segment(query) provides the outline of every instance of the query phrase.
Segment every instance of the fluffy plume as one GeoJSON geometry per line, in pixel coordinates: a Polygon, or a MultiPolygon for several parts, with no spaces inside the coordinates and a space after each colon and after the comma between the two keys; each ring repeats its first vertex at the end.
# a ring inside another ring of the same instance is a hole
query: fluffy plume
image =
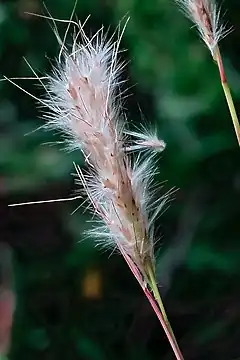
{"type": "Polygon", "coordinates": [[[46,99],[39,99],[40,104],[49,109],[43,116],[47,121],[44,128],[57,130],[64,134],[67,149],[81,149],[88,169],[85,174],[77,164],[75,167],[78,179],[88,197],[92,211],[99,219],[100,225],[91,232],[101,244],[115,248],[119,250],[140,285],[162,325],[177,359],[184,360],[181,353],[166,314],[156,283],[154,257],[154,233],[153,222],[168,199],[170,193],[154,201],[153,177],[155,173],[152,160],[156,152],[162,151],[165,147],[165,143],[158,139],[156,135],[149,132],[141,133],[125,131],[126,118],[123,113],[120,100],[122,95],[120,88],[122,81],[120,77],[124,64],[118,62],[117,56],[119,51],[119,46],[124,28],[116,41],[108,40],[101,30],[90,38],[86,36],[80,24],[73,22],[71,16],[65,36],[62,42],[54,25],[54,30],[61,46],[58,61],[52,76],[45,78],[39,78],[33,69],[34,74],[46,90],[46,99]],[[71,50],[65,47],[66,37],[71,23],[76,27],[71,50]],[[140,153],[135,158],[131,152],[138,150],[153,150],[150,156],[140,157],[140,153]],[[134,139],[129,139],[129,134],[134,139]],[[82,41],[79,45],[79,37],[82,41]]]}
{"type": "Polygon", "coordinates": [[[217,6],[215,0],[175,0],[181,7],[186,15],[190,18],[197,27],[199,31],[200,35],[208,47],[211,52],[213,58],[216,62],[219,70],[219,73],[224,93],[227,103],[232,120],[237,139],[239,145],[240,147],[240,127],[238,118],[232,97],[230,89],[228,85],[221,54],[218,44],[219,41],[229,33],[232,29],[226,29],[225,25],[221,23],[220,18],[220,10],[217,6]]]}
{"type": "Polygon", "coordinates": [[[157,134],[152,132],[147,131],[140,133],[142,132],[129,131],[125,131],[125,134],[132,136],[134,139],[133,144],[125,148],[126,151],[130,151],[149,150],[158,153],[163,151],[166,147],[166,143],[162,140],[158,138],[157,134]]]}
{"type": "Polygon", "coordinates": [[[220,18],[220,9],[216,4],[215,0],[175,0],[180,6],[183,10],[187,17],[196,25],[201,37],[206,44],[214,57],[214,50],[219,41],[228,34],[229,30],[227,30],[225,24],[222,24],[220,18]]]}
{"type": "Polygon", "coordinates": [[[47,87],[47,98],[41,102],[51,110],[43,116],[47,119],[46,128],[60,130],[65,136],[68,149],[81,149],[89,169],[87,173],[83,173],[79,166],[75,165],[77,175],[91,203],[94,213],[98,215],[103,224],[92,232],[105,245],[113,246],[131,258],[138,267],[143,275],[145,271],[145,264],[148,263],[154,266],[153,247],[153,234],[152,223],[157,213],[166,201],[167,197],[160,199],[158,203],[154,202],[155,209],[150,209],[150,202],[153,201],[150,190],[152,171],[152,157],[134,160],[126,150],[147,149],[162,151],[166,145],[154,135],[124,131],[124,118],[120,102],[121,97],[120,86],[121,82],[120,75],[124,64],[118,62],[117,58],[121,36],[115,41],[108,41],[101,30],[88,39],[80,26],[77,33],[81,35],[82,42],[78,45],[76,37],[70,52],[64,48],[62,56],[63,60],[56,67],[53,74],[48,80],[47,87]],[[129,139],[126,137],[130,134],[137,139],[135,145],[128,148],[129,139]]]}

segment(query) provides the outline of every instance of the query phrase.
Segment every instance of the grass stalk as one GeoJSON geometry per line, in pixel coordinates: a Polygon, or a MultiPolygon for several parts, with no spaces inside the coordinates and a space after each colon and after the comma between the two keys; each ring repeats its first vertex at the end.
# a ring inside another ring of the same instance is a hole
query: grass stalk
{"type": "Polygon", "coordinates": [[[217,64],[219,71],[221,82],[223,89],[232,120],[239,146],[240,146],[240,127],[238,118],[234,104],[229,86],[227,80],[225,72],[221,55],[220,50],[218,46],[216,46],[214,53],[214,58],[217,63],[217,64]]]}
{"type": "MultiPolygon", "coordinates": [[[[125,254],[121,249],[121,252],[132,273],[138,282],[156,315],[161,324],[162,327],[172,348],[174,354],[177,360],[184,360],[183,356],[180,350],[174,335],[172,329],[168,320],[166,322],[167,316],[165,310],[164,311],[165,313],[165,319],[164,317],[161,310],[157,300],[154,295],[150,292],[145,281],[143,279],[141,274],[138,269],[134,263],[129,257],[127,254],[125,254]]],[[[162,307],[164,310],[164,308],[162,303],[162,307]]],[[[159,298],[161,299],[160,296],[159,294],[159,298]]]]}
{"type": "Polygon", "coordinates": [[[181,359],[183,359],[183,356],[179,347],[173,331],[170,323],[168,319],[162,299],[159,291],[158,288],[153,270],[151,266],[148,266],[148,270],[147,270],[149,278],[149,285],[153,294],[154,297],[158,305],[164,320],[170,332],[175,343],[176,348],[178,349],[178,353],[181,355],[181,359]]]}

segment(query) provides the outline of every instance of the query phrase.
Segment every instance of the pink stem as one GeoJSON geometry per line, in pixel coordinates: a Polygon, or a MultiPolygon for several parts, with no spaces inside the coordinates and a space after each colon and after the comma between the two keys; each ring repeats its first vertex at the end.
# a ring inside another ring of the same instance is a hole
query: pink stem
{"type": "Polygon", "coordinates": [[[175,355],[177,360],[184,360],[183,356],[180,351],[176,346],[175,340],[173,339],[172,335],[167,326],[165,322],[161,313],[160,312],[156,303],[148,289],[142,287],[143,290],[152,307],[162,326],[170,344],[175,355]]]}
{"type": "Polygon", "coordinates": [[[121,249],[120,249],[123,256],[133,274],[140,285],[144,293],[152,307],[161,324],[170,344],[177,360],[184,360],[183,356],[180,351],[171,333],[153,297],[149,290],[147,288],[142,279],[142,276],[134,263],[126,253],[121,249]]]}
{"type": "Polygon", "coordinates": [[[221,81],[223,84],[227,83],[227,79],[225,73],[223,64],[221,55],[219,49],[220,48],[217,48],[216,53],[216,59],[219,71],[221,81]]]}

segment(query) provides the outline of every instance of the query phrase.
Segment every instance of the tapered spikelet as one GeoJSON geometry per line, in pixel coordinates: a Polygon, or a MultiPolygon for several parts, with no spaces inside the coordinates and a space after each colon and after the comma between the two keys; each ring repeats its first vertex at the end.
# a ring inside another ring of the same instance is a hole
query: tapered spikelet
{"type": "Polygon", "coordinates": [[[128,135],[131,135],[134,139],[133,144],[125,148],[126,151],[132,151],[151,150],[149,151],[154,152],[158,153],[161,152],[166,148],[166,144],[163,140],[159,139],[156,133],[151,132],[147,131],[143,132],[127,131],[124,132],[128,135]]]}
{"type": "Polygon", "coordinates": [[[208,47],[212,54],[214,54],[214,50],[219,41],[229,33],[229,29],[226,29],[226,25],[221,22],[220,15],[220,9],[216,4],[215,0],[175,0],[180,6],[186,15],[186,16],[190,18],[195,25],[196,25],[200,35],[208,47]]]}
{"type": "Polygon", "coordinates": [[[127,131],[125,127],[126,118],[121,107],[121,74],[124,64],[118,62],[118,56],[119,45],[123,32],[119,36],[117,41],[107,40],[101,29],[89,39],[80,25],[73,23],[79,27],[75,31],[76,35],[73,40],[73,45],[70,51],[62,43],[58,62],[51,77],[47,77],[46,84],[39,78],[46,91],[45,99],[40,99],[40,103],[49,110],[42,116],[47,120],[44,128],[60,131],[63,135],[66,146],[69,150],[80,149],[83,153],[88,170],[84,171],[76,164],[75,167],[77,178],[89,200],[91,210],[97,217],[98,226],[89,232],[95,238],[99,244],[119,250],[143,290],[162,325],[177,359],[183,359],[167,317],[156,285],[154,253],[154,220],[168,199],[169,195],[154,199],[153,177],[155,173],[152,160],[156,152],[162,151],[165,147],[165,143],[157,138],[156,134],[150,132],[140,133],[127,131]],[[137,150],[151,150],[150,156],[135,156],[131,153],[137,150]],[[79,37],[82,41],[79,45],[79,37]]]}
{"type": "Polygon", "coordinates": [[[240,147],[240,126],[237,113],[235,108],[230,89],[228,85],[227,78],[225,72],[221,54],[218,44],[220,40],[228,34],[232,29],[226,29],[226,25],[222,23],[220,17],[220,10],[217,6],[215,0],[175,0],[180,6],[184,12],[193,22],[196,25],[201,37],[208,47],[214,60],[217,64],[219,71],[220,78],[227,103],[232,120],[237,140],[240,147]]]}
{"type": "MultiPolygon", "coordinates": [[[[146,275],[145,263],[150,263],[154,268],[153,246],[154,242],[151,216],[155,217],[156,209],[160,210],[165,202],[166,198],[159,200],[159,204],[155,203],[155,211],[150,211],[149,206],[151,195],[150,188],[151,178],[153,173],[152,168],[151,157],[135,161],[128,153],[128,135],[124,128],[124,118],[119,100],[121,98],[120,85],[121,81],[120,76],[124,64],[118,62],[117,57],[119,45],[119,39],[115,42],[107,41],[101,30],[88,39],[81,27],[80,31],[82,40],[81,44],[74,43],[70,53],[65,49],[62,63],[58,64],[47,84],[48,93],[45,101],[50,111],[43,116],[47,119],[46,128],[60,130],[65,136],[66,146],[71,149],[81,149],[89,169],[86,173],[81,170],[79,166],[75,166],[78,177],[92,205],[92,209],[102,223],[98,229],[94,229],[93,233],[103,245],[115,247],[129,256],[138,267],[142,274],[146,275]]],[[[151,148],[162,151],[165,147],[165,143],[153,135],[139,134],[133,132],[128,134],[138,139],[130,150],[151,148]]]]}

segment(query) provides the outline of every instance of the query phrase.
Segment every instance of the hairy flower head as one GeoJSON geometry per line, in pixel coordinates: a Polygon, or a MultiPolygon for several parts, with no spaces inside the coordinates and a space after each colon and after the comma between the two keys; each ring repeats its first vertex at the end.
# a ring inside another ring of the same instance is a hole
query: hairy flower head
{"type": "Polygon", "coordinates": [[[127,149],[124,150],[129,151],[150,150],[150,151],[158,153],[163,151],[165,149],[166,145],[166,144],[163,140],[159,139],[156,133],[148,131],[142,132],[131,131],[125,130],[125,134],[132,136],[134,139],[133,144],[125,148],[127,149]]]}
{"type": "Polygon", "coordinates": [[[219,41],[228,34],[229,30],[227,30],[225,24],[221,23],[220,14],[220,9],[217,5],[215,0],[175,0],[180,6],[188,18],[196,25],[200,35],[203,40],[211,52],[214,57],[214,50],[219,41]]]}
{"type": "Polygon", "coordinates": [[[116,41],[108,40],[101,29],[89,39],[80,26],[71,49],[64,47],[61,62],[57,64],[52,75],[47,81],[47,94],[42,103],[48,107],[49,111],[42,116],[47,120],[45,128],[59,130],[64,134],[67,147],[71,149],[81,149],[84,155],[88,169],[85,174],[79,166],[75,165],[77,175],[90,201],[93,211],[101,221],[101,225],[91,232],[102,244],[116,248],[131,258],[138,267],[142,274],[145,274],[145,264],[149,263],[154,267],[153,245],[154,241],[153,230],[153,221],[167,199],[166,197],[154,202],[151,180],[153,173],[152,156],[143,158],[133,158],[128,150],[144,149],[163,150],[166,144],[154,135],[124,132],[125,122],[120,101],[121,97],[120,85],[123,81],[119,78],[124,64],[118,61],[118,53],[121,33],[116,41]],[[127,149],[130,135],[136,138],[135,147],[127,149]],[[81,43],[77,42],[81,36],[81,43]]]}
{"type": "MultiPolygon", "coordinates": [[[[41,105],[48,110],[43,113],[43,117],[46,121],[44,127],[48,130],[56,130],[61,132],[67,149],[74,150],[81,150],[84,156],[88,171],[83,171],[79,166],[75,165],[77,177],[89,201],[92,212],[97,215],[99,226],[90,232],[102,245],[109,246],[119,250],[131,268],[129,258],[135,265],[148,282],[150,268],[154,271],[154,231],[153,224],[155,219],[168,199],[170,194],[155,199],[156,192],[153,187],[153,177],[156,171],[153,166],[153,158],[156,152],[162,151],[165,147],[165,143],[157,138],[156,134],[149,132],[131,132],[125,129],[126,118],[121,105],[121,84],[125,81],[121,80],[121,72],[124,66],[118,59],[120,41],[125,27],[119,34],[117,40],[113,42],[113,36],[109,41],[101,29],[88,39],[81,25],[69,20],[75,27],[72,47],[68,48],[61,40],[55,28],[55,32],[61,46],[59,57],[51,76],[39,78],[34,70],[29,65],[34,74],[46,91],[44,99],[38,99],[41,105]],[[151,154],[145,157],[135,156],[131,153],[137,150],[152,150],[151,154]]],[[[24,91],[26,91],[10,79],[8,80],[24,91]]],[[[34,95],[27,93],[36,99],[34,95]]]]}

